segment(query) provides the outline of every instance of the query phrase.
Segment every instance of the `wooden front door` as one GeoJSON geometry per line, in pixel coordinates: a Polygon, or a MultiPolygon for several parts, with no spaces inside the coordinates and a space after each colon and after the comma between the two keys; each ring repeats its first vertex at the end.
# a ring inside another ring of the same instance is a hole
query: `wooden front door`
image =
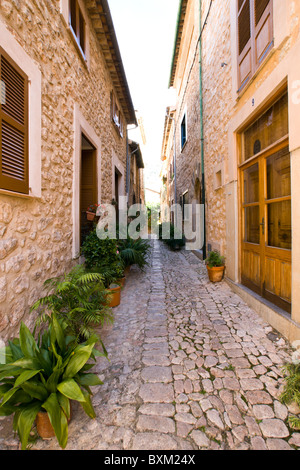
{"type": "Polygon", "coordinates": [[[287,142],[283,142],[282,144],[247,164],[242,169],[242,224],[243,228],[242,251],[242,283],[287,311],[291,309],[291,194],[290,157],[287,142]]]}
{"type": "MultiPolygon", "coordinates": [[[[257,139],[257,129],[254,138],[254,147],[260,145],[259,151],[240,165],[241,206],[242,210],[241,219],[242,236],[241,247],[241,280],[243,284],[290,313],[291,310],[291,256],[292,252],[291,223],[291,175],[289,145],[288,136],[279,139],[274,145],[270,145],[264,150],[260,150],[262,141],[257,139]]],[[[271,131],[266,126],[262,126],[261,137],[263,140],[263,133],[271,131]]],[[[281,116],[279,123],[283,122],[285,117],[281,116]]],[[[248,143],[244,141],[246,149],[248,143]]],[[[273,111],[272,118],[276,117],[273,111]]],[[[246,134],[243,139],[248,139],[246,134]]]]}

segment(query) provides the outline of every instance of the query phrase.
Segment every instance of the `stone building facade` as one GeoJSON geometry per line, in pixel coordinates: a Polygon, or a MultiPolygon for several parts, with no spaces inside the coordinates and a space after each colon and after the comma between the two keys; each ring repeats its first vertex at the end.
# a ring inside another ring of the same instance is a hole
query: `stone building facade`
{"type": "MultiPolygon", "coordinates": [[[[176,78],[172,83],[177,91],[176,118],[177,133],[182,121],[177,110],[181,108],[182,89],[179,78],[187,62],[184,45],[194,32],[199,41],[200,61],[195,58],[195,76],[190,68],[186,90],[198,89],[194,96],[195,102],[191,120],[201,149],[195,144],[187,146],[191,134],[187,131],[186,154],[182,162],[177,155],[177,198],[185,191],[180,182],[185,181],[186,188],[192,184],[196,161],[203,175],[202,200],[205,204],[205,251],[216,249],[226,256],[226,280],[275,328],[291,340],[300,339],[299,266],[299,186],[299,131],[300,76],[298,59],[300,52],[300,3],[293,0],[181,0],[174,55],[178,59],[172,62],[171,76],[176,78]],[[189,11],[197,5],[199,15],[193,24],[189,11]]],[[[193,46],[188,54],[193,54],[193,46]]]]}
{"type": "Polygon", "coordinates": [[[199,70],[199,51],[198,42],[200,21],[199,10],[199,4],[198,0],[184,1],[180,3],[169,85],[176,90],[176,106],[166,109],[166,115],[162,149],[162,155],[163,165],[162,176],[165,186],[163,194],[169,208],[174,204],[189,204],[201,202],[201,181],[200,150],[201,146],[200,131],[199,70]]]}
{"type": "Polygon", "coordinates": [[[31,305],[41,294],[43,283],[46,279],[60,275],[77,262],[80,252],[81,227],[87,205],[111,201],[116,194],[125,195],[128,147],[127,125],[137,123],[107,1],[82,0],[26,1],[0,0],[1,120],[2,170],[0,178],[0,337],[5,338],[17,333],[19,321],[33,321],[27,314],[31,305]],[[9,176],[9,164],[22,160],[22,173],[9,176]],[[20,128],[20,109],[27,124],[20,128]],[[25,187],[14,184],[24,178],[25,187]]]}
{"type": "Polygon", "coordinates": [[[136,141],[129,140],[130,164],[130,178],[128,192],[128,206],[136,204],[145,204],[145,193],[144,168],[144,163],[142,154],[140,146],[136,141]]]}

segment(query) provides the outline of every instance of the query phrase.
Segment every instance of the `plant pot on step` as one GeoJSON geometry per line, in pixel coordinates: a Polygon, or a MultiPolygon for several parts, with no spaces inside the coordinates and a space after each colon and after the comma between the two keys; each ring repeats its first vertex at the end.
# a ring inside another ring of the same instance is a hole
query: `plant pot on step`
{"type": "Polygon", "coordinates": [[[119,281],[122,289],[123,286],[124,287],[126,279],[126,278],[124,275],[123,277],[119,279],[119,281]]]}
{"type": "MultiPolygon", "coordinates": [[[[50,421],[49,416],[47,412],[39,411],[36,417],[36,425],[37,431],[42,440],[46,440],[55,437],[55,433],[50,421]]],[[[68,423],[70,423],[71,419],[71,408],[70,411],[70,418],[68,418],[68,423]]]]}
{"type": "Polygon", "coordinates": [[[109,296],[109,301],[108,306],[114,308],[112,307],[116,307],[120,304],[121,298],[121,286],[119,285],[113,284],[107,289],[109,296]]]}
{"type": "Polygon", "coordinates": [[[209,279],[210,281],[215,283],[216,282],[221,282],[224,276],[224,272],[225,266],[211,267],[210,268],[207,264],[207,268],[209,279]]]}

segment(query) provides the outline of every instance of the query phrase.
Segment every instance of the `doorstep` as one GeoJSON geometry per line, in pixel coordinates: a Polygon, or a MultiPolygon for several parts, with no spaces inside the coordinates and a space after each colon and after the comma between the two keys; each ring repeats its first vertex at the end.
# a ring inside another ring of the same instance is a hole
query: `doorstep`
{"type": "Polygon", "coordinates": [[[235,293],[236,293],[260,316],[291,343],[297,340],[300,340],[300,324],[291,319],[290,315],[283,310],[257,294],[248,288],[225,277],[225,280],[235,293]]]}

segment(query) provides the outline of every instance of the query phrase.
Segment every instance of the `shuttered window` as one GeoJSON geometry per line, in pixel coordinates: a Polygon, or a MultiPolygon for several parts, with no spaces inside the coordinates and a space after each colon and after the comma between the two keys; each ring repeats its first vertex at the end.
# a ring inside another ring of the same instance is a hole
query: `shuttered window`
{"type": "Polygon", "coordinates": [[[28,175],[28,78],[22,71],[0,47],[0,61],[1,83],[4,91],[2,95],[0,109],[0,188],[7,190],[28,194],[29,190],[28,175]]]}
{"type": "Polygon", "coordinates": [[[237,11],[238,51],[238,79],[239,91],[241,91],[258,69],[273,45],[273,0],[237,0],[237,11]]]}

